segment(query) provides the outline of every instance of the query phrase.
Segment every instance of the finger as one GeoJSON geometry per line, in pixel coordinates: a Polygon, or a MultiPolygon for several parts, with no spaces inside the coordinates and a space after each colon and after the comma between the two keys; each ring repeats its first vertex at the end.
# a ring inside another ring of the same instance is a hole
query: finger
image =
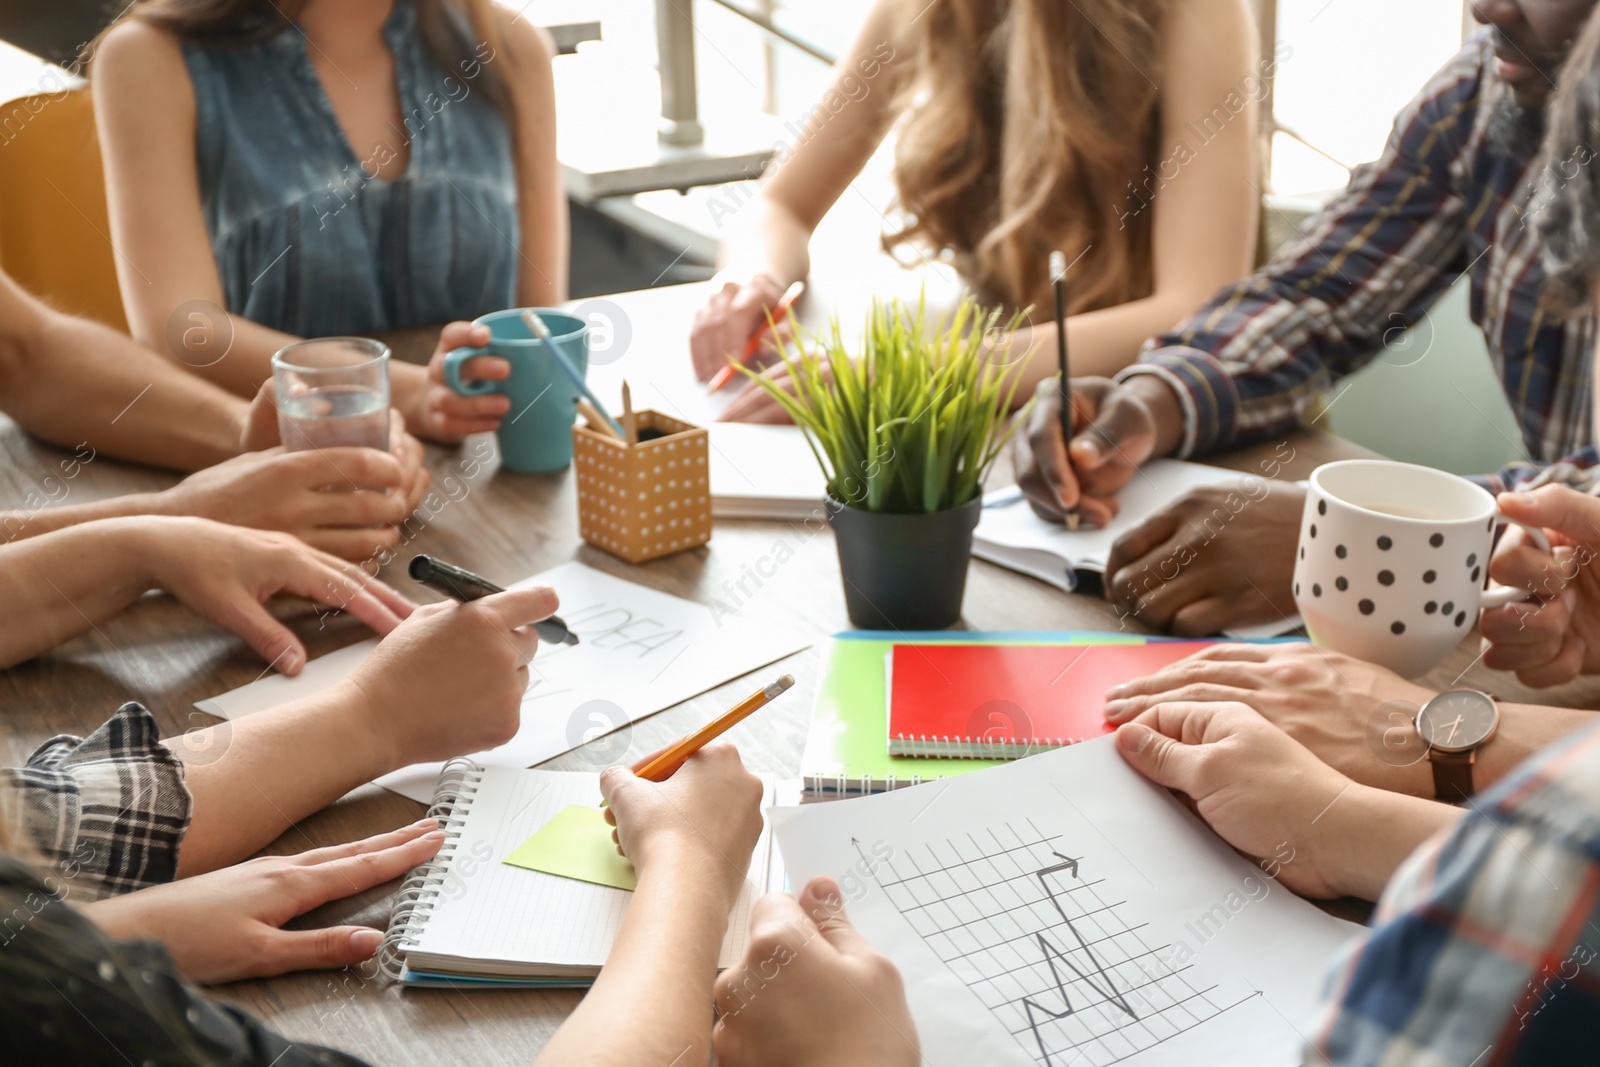
{"type": "Polygon", "coordinates": [[[1194,653],[1185,662],[1197,660],[1216,660],[1246,663],[1252,662],[1259,663],[1269,661],[1291,648],[1299,648],[1302,643],[1281,644],[1275,643],[1257,643],[1237,641],[1232,641],[1208,645],[1194,653]]]}
{"type": "Polygon", "coordinates": [[[243,448],[247,451],[255,451],[276,446],[281,443],[276,402],[275,381],[269,377],[262,384],[249,407],[242,439],[243,448]]]}
{"type": "Polygon", "coordinates": [[[286,453],[282,461],[298,472],[302,486],[314,489],[332,488],[342,490],[357,488],[380,489],[398,488],[404,484],[405,476],[399,461],[390,453],[372,448],[343,446],[315,449],[286,453]]]}
{"type": "Polygon", "coordinates": [[[342,926],[304,931],[274,930],[266,940],[263,952],[257,955],[261,969],[251,972],[260,977],[269,977],[302,970],[335,969],[358,965],[372,958],[380,948],[383,940],[383,932],[372,928],[355,926],[342,926]]]}
{"type": "Polygon", "coordinates": [[[432,380],[442,384],[444,357],[453,349],[467,347],[484,347],[491,341],[492,335],[488,326],[459,320],[447,324],[442,328],[435,352],[430,360],[429,375],[432,380]]]}
{"type": "Polygon", "coordinates": [[[434,856],[445,840],[445,832],[435,829],[398,844],[374,851],[362,852],[295,869],[299,876],[290,885],[294,914],[298,915],[330,901],[351,896],[399,877],[434,856]]]}
{"type": "Polygon", "coordinates": [[[1531,491],[1502,493],[1496,499],[1502,513],[1510,518],[1559,533],[1574,541],[1583,541],[1593,537],[1600,522],[1600,501],[1564,485],[1547,485],[1531,491]]]}
{"type": "Polygon", "coordinates": [[[1152,443],[1144,410],[1129,399],[1124,389],[1114,388],[1107,393],[1093,422],[1074,436],[1070,449],[1072,464],[1083,470],[1096,470],[1118,459],[1134,467],[1149,457],[1152,443]]]}
{"type": "Polygon", "coordinates": [[[670,749],[673,745],[669,744],[661,747],[652,752],[647,754],[630,766],[631,770],[636,774],[642,770],[650,763],[670,749]]]}
{"type": "Polygon", "coordinates": [[[468,360],[462,365],[460,377],[464,380],[488,380],[495,381],[509,379],[512,371],[511,364],[506,359],[490,356],[480,356],[468,360]]]}
{"type": "Polygon", "coordinates": [[[510,397],[497,393],[468,396],[443,388],[436,388],[430,391],[426,401],[428,412],[440,418],[453,419],[497,419],[509,412],[511,404],[510,397]]]}
{"type": "Polygon", "coordinates": [[[263,606],[247,595],[239,592],[236,599],[214,612],[207,611],[203,606],[195,606],[200,613],[241,638],[281,673],[292,676],[298,674],[306,662],[305,648],[290,630],[271,615],[263,606]]]}
{"type": "Polygon", "coordinates": [[[1485,657],[1486,665],[1499,670],[1514,670],[1532,666],[1543,660],[1522,660],[1508,661],[1503,657],[1523,654],[1532,649],[1543,648],[1553,655],[1570,627],[1570,602],[1576,599],[1575,592],[1568,590],[1559,598],[1542,604],[1516,603],[1483,612],[1480,621],[1481,635],[1490,642],[1491,650],[1485,657]]]}
{"type": "Polygon", "coordinates": [[[555,613],[559,606],[559,597],[549,585],[535,584],[490,595],[473,602],[471,606],[491,613],[509,628],[519,627],[532,622],[544,619],[555,613]]]}
{"type": "Polygon", "coordinates": [[[1172,692],[1185,686],[1202,683],[1208,683],[1248,690],[1257,690],[1270,685],[1260,669],[1247,662],[1233,662],[1211,658],[1190,657],[1162,669],[1150,675],[1111,687],[1105,694],[1110,699],[1121,699],[1139,696],[1153,696],[1172,692]]]}
{"type": "Polygon", "coordinates": [[[1114,542],[1107,561],[1106,573],[1110,574],[1137,565],[1148,556],[1167,558],[1177,550],[1177,537],[1182,521],[1177,511],[1169,507],[1146,519],[1122,535],[1114,542]]]}
{"type": "Polygon", "coordinates": [[[1192,681],[1185,684],[1176,685],[1148,695],[1136,694],[1108,700],[1104,710],[1106,721],[1115,724],[1131,721],[1150,708],[1172,702],[1193,703],[1241,702],[1248,703],[1255,691],[1215,682],[1192,681]]]}
{"type": "Polygon", "coordinates": [[[1522,533],[1521,527],[1514,527],[1489,561],[1489,574],[1493,580],[1502,584],[1529,591],[1547,598],[1559,593],[1576,573],[1569,565],[1574,551],[1569,547],[1559,547],[1552,553],[1546,553],[1529,544],[1510,542],[1513,537],[1522,533]]]}
{"type": "Polygon", "coordinates": [[[1238,618],[1239,604],[1215,594],[1193,601],[1174,612],[1170,624],[1170,630],[1174,635],[1186,637],[1207,637],[1219,635],[1226,626],[1238,618]]]}
{"type": "Polygon", "coordinates": [[[759,939],[780,939],[786,936],[793,937],[798,930],[803,934],[816,925],[794,896],[786,893],[769,893],[756,900],[750,909],[749,932],[751,941],[759,939]]]}
{"type": "Polygon", "coordinates": [[[325,565],[314,564],[284,583],[284,591],[349,613],[380,635],[386,634],[395,628],[404,617],[396,612],[361,583],[352,581],[343,571],[325,565]]]}
{"type": "MultiPolygon", "coordinates": [[[[1115,735],[1118,750],[1131,767],[1156,784],[1194,796],[1198,790],[1198,754],[1195,747],[1187,745],[1141,721],[1121,724],[1115,735]]],[[[1205,705],[1187,705],[1197,708],[1205,705]]]]}
{"type": "Polygon", "coordinates": [[[1517,676],[1524,684],[1534,688],[1543,688],[1567,683],[1576,678],[1582,670],[1586,657],[1586,641],[1576,633],[1569,633],[1565,637],[1558,653],[1550,660],[1537,666],[1517,671],[1517,676]]]}
{"type": "Polygon", "coordinates": [[[334,486],[332,491],[316,491],[308,495],[308,501],[299,518],[306,525],[322,527],[348,527],[357,528],[400,524],[409,514],[408,500],[399,490],[387,492],[371,489],[340,489],[334,486]]]}
{"type": "Polygon", "coordinates": [[[447,417],[435,413],[429,416],[429,425],[435,438],[442,442],[454,442],[474,434],[497,432],[502,421],[500,416],[463,418],[447,417]]]}
{"type": "Polygon", "coordinates": [[[393,549],[399,542],[399,532],[393,525],[375,529],[344,529],[333,527],[315,528],[295,532],[298,537],[312,547],[344,560],[355,562],[365,562],[393,549]]]}
{"type": "Polygon", "coordinates": [[[1070,459],[1060,423],[1061,401],[1059,389],[1054,382],[1041,382],[1035,396],[1035,404],[1029,413],[1025,434],[1032,458],[1033,472],[1041,486],[1051,492],[1062,509],[1069,510],[1077,505],[1080,494],[1080,487],[1070,459]]]}
{"type": "Polygon", "coordinates": [[[810,880],[803,888],[798,900],[799,907],[814,923],[828,943],[845,955],[866,955],[874,951],[869,941],[854,928],[846,913],[840,887],[832,877],[819,876],[810,880]]]}
{"type": "Polygon", "coordinates": [[[284,857],[289,863],[299,866],[310,866],[364,853],[381,851],[407,842],[440,829],[438,820],[430,817],[425,817],[411,824],[359,840],[309,850],[295,855],[284,857]]]}

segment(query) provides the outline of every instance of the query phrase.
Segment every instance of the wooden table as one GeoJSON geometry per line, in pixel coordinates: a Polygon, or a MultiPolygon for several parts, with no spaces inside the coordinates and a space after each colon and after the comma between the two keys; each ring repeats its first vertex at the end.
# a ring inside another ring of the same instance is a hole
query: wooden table
{"type": "MultiPolygon", "coordinates": [[[[709,547],[634,567],[578,542],[571,472],[527,477],[489,469],[470,483],[471,491],[420,529],[383,576],[416,597],[416,586],[404,578],[404,560],[423,550],[509,581],[576,559],[617,576],[700,602],[719,596],[755,561],[786,541],[795,554],[751,598],[761,611],[785,612],[819,637],[848,628],[831,534],[812,535],[799,524],[747,521],[718,523],[709,547]]],[[[150,707],[169,734],[213,722],[191,704],[257,678],[263,665],[240,641],[206,624],[165,596],[152,595],[89,635],[39,659],[0,673],[0,757],[15,766],[50,735],[92,731],[120,702],[137,699],[150,707]]],[[[216,995],[256,1013],[293,1038],[343,1047],[379,1065],[527,1064],[579,1000],[578,992],[488,991],[409,991],[351,972],[301,974],[219,988],[216,995]]],[[[1022,575],[974,560],[966,598],[965,625],[973,630],[1117,629],[1116,614],[1099,598],[1066,595],[1022,575]]],[[[37,443],[0,416],[0,507],[15,507],[31,492],[78,501],[166,486],[173,477],[97,458],[68,483],[60,481],[55,465],[67,454],[37,443]]],[[[794,693],[730,732],[752,769],[790,777],[798,775],[819,654],[815,647],[783,662],[798,680],[794,693]]],[[[287,852],[353,839],[411,822],[421,814],[419,804],[369,785],[287,832],[270,851],[287,852]]],[[[653,359],[681,358],[688,319],[704,289],[687,286],[612,298],[628,313],[634,342],[624,357],[643,372],[653,359]],[[662,338],[652,352],[644,338],[662,338]]],[[[632,728],[630,751],[639,755],[695,727],[753,687],[748,677],[643,721],[632,728]]],[[[1353,445],[1325,434],[1302,430],[1286,440],[1294,455],[1279,477],[1302,479],[1320,462],[1364,454],[1353,445]]],[[[286,604],[279,607],[316,657],[365,636],[357,625],[342,622],[320,632],[309,606],[286,604]]],[[[305,925],[351,922],[385,925],[392,884],[312,913],[305,925]]],[[[1514,700],[1532,697],[1506,677],[1473,666],[1463,679],[1514,700]]],[[[1478,656],[1474,633],[1429,680],[1445,686],[1478,656]]],[[[1225,466],[1252,471],[1281,444],[1272,442],[1221,459],[1225,466]]],[[[434,481],[458,473],[458,450],[429,448],[434,481]]],[[[547,763],[551,769],[591,769],[578,752],[547,763]]]]}

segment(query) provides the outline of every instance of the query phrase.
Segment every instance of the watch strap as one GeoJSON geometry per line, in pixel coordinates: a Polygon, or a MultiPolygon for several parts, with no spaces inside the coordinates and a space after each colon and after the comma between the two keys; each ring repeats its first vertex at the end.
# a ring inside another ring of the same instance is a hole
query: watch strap
{"type": "Polygon", "coordinates": [[[1472,775],[1475,751],[1449,752],[1433,749],[1428,755],[1432,768],[1436,798],[1445,803],[1458,804],[1469,799],[1475,794],[1472,775]]]}

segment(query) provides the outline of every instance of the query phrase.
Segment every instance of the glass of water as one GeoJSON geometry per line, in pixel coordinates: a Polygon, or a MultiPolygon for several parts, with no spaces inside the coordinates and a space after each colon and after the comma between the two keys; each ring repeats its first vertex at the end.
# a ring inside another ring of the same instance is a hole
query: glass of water
{"type": "Polygon", "coordinates": [[[362,446],[388,451],[390,414],[389,347],[377,341],[349,336],[299,341],[281,348],[273,357],[280,435],[283,446],[288,451],[348,446],[362,446]]]}

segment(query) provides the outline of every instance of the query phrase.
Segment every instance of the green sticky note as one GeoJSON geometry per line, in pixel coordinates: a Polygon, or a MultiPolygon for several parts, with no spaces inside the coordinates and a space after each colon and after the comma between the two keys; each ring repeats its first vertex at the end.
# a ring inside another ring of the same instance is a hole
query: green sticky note
{"type": "Polygon", "coordinates": [[[618,854],[611,836],[612,827],[606,822],[603,809],[581,805],[572,805],[565,808],[507,856],[502,862],[510,865],[610,887],[632,891],[638,886],[636,872],[630,861],[618,854]]]}

